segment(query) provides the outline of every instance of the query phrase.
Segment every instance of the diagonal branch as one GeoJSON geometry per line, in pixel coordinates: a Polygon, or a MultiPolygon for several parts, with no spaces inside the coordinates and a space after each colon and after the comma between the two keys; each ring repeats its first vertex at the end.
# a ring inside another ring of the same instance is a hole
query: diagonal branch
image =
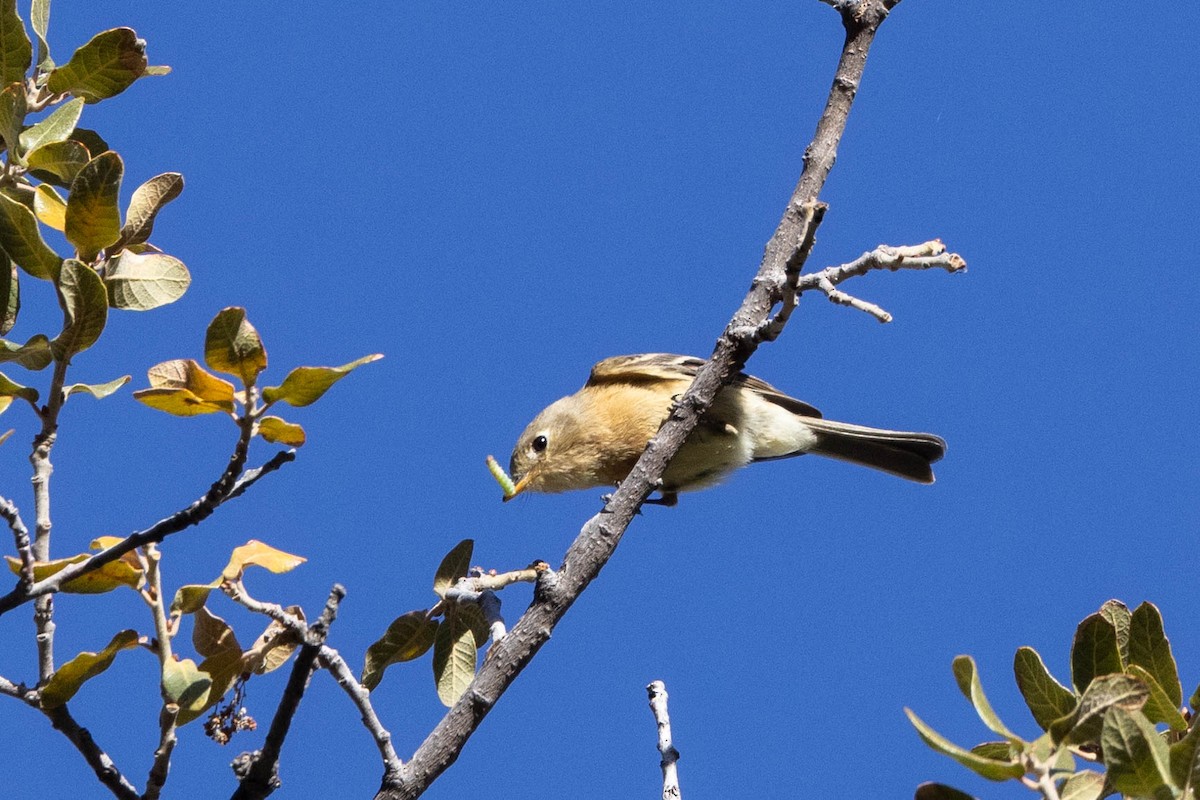
{"type": "Polygon", "coordinates": [[[49,595],[60,590],[66,583],[116,560],[139,547],[160,542],[168,536],[200,523],[226,501],[238,496],[262,477],[295,459],[295,450],[281,451],[261,466],[243,473],[253,430],[252,421],[241,425],[241,435],[225,471],[203,496],[185,508],[143,530],[131,534],[120,542],[97,553],[85,561],[67,567],[47,578],[28,586],[18,585],[12,591],[0,597],[0,616],[36,597],[49,595]]]}
{"type": "Polygon", "coordinates": [[[762,261],[748,294],[717,341],[714,352],[602,512],[588,521],[569,549],[559,572],[545,571],[537,582],[533,602],[508,635],[490,649],[472,684],[421,745],[396,779],[385,778],[376,800],[402,800],[418,797],[455,759],[485,716],[549,637],[555,625],[606,564],[645,499],[656,489],[668,464],[725,383],[739,370],[761,342],[772,309],[787,298],[790,277],[799,273],[807,257],[824,208],[817,198],[832,167],[873,38],[891,8],[900,0],[862,0],[858,3],[836,2],[847,34],[827,102],[804,156],[802,173],[777,229],[766,246],[762,261]]]}
{"type": "Polygon", "coordinates": [[[108,755],[94,740],[88,730],[76,723],[65,704],[51,709],[43,710],[55,729],[63,733],[83,756],[98,778],[119,800],[139,800],[140,796],[134,787],[119,770],[108,755]]]}

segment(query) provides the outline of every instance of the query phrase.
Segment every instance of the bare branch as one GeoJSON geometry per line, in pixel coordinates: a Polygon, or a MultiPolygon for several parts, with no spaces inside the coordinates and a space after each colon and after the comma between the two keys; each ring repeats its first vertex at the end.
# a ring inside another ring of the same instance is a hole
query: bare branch
{"type": "Polygon", "coordinates": [[[0,515],[8,524],[14,536],[16,550],[21,561],[21,567],[20,580],[27,585],[32,585],[34,581],[34,559],[32,553],[32,544],[26,527],[15,504],[0,495],[0,515]]]}
{"type": "Polygon", "coordinates": [[[120,542],[95,554],[86,561],[67,567],[55,574],[28,587],[18,586],[0,598],[0,616],[36,597],[47,596],[60,590],[64,584],[115,560],[141,546],[160,542],[168,536],[200,523],[226,501],[239,495],[265,475],[276,470],[296,457],[294,450],[280,452],[260,467],[243,473],[252,432],[252,424],[243,424],[239,440],[226,470],[204,495],[187,507],[143,530],[131,534],[120,542]]]}
{"type": "Polygon", "coordinates": [[[377,800],[405,800],[419,796],[454,760],[493,705],[548,639],[553,628],[608,561],[643,502],[659,484],[666,467],[723,386],[744,364],[759,344],[773,308],[784,301],[806,259],[823,209],[817,198],[830,171],[876,31],[898,0],[863,0],[853,9],[838,5],[847,34],[827,103],[805,155],[802,173],[778,227],[768,243],[750,290],[718,341],[711,358],[674,408],[631,472],[599,514],[587,522],[567,552],[560,570],[539,575],[533,602],[509,633],[489,650],[473,683],[424,741],[396,779],[384,779],[377,800]]]}
{"type": "Polygon", "coordinates": [[[239,777],[239,786],[232,796],[233,800],[259,800],[270,795],[280,784],[277,772],[279,755],[292,721],[311,677],[317,666],[317,660],[345,592],[344,587],[334,584],[320,618],[309,626],[305,640],[297,655],[287,684],[264,742],[262,750],[254,754],[243,754],[234,765],[239,777]]]}
{"type": "Polygon", "coordinates": [[[337,651],[325,645],[320,649],[319,660],[321,666],[328,670],[358,708],[364,725],[375,741],[384,763],[386,777],[398,775],[403,765],[392,744],[390,732],[385,729],[375,712],[370,701],[370,693],[357,680],[348,666],[337,651]]]}
{"type": "MultiPolygon", "coordinates": [[[[873,270],[891,270],[910,269],[915,270],[942,269],[952,273],[966,271],[966,261],[959,254],[946,253],[944,245],[938,239],[915,246],[897,247],[882,245],[864,254],[854,261],[798,277],[795,289],[796,295],[815,288],[825,293],[830,301],[866,312],[885,324],[893,320],[891,314],[876,305],[837,290],[835,286],[850,278],[864,275],[873,270]]],[[[782,310],[770,324],[774,324],[784,314],[782,310]]]]}
{"type": "Polygon", "coordinates": [[[681,796],[676,764],[679,758],[679,753],[673,745],[671,727],[668,711],[668,694],[663,681],[657,680],[647,686],[649,705],[656,721],[658,736],[658,749],[661,755],[661,766],[663,778],[662,800],[678,800],[681,796]]]}
{"type": "Polygon", "coordinates": [[[105,786],[120,800],[139,800],[140,795],[130,782],[124,777],[104,750],[98,746],[87,729],[79,725],[74,719],[65,704],[51,709],[42,710],[56,729],[63,733],[83,756],[100,781],[105,786]]]}
{"type": "MultiPolygon", "coordinates": [[[[369,691],[360,684],[337,650],[322,644],[318,657],[319,664],[329,671],[359,710],[364,725],[375,741],[384,763],[385,775],[396,775],[402,767],[402,762],[393,747],[390,732],[384,728],[371,704],[369,691]]],[[[303,640],[307,640],[309,628],[306,623],[277,604],[261,602],[249,596],[240,582],[227,582],[221,587],[231,599],[253,612],[265,615],[280,624],[303,640]]]]}

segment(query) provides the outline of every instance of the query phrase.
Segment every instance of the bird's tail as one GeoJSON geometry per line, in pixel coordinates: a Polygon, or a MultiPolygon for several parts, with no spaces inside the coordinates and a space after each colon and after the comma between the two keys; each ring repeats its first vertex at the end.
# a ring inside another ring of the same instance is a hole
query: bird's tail
{"type": "Polygon", "coordinates": [[[816,434],[816,442],[809,452],[857,464],[886,472],[914,481],[927,484],[935,482],[931,465],[945,456],[946,444],[940,437],[925,433],[884,430],[815,418],[805,418],[802,422],[816,434]]]}

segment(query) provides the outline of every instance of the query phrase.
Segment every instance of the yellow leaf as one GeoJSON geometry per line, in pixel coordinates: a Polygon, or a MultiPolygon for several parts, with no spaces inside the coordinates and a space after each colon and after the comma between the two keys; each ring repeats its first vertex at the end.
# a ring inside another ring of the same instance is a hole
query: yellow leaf
{"type": "Polygon", "coordinates": [[[259,566],[277,574],[287,572],[305,562],[306,558],[286,553],[256,540],[251,540],[246,544],[235,548],[228,564],[222,572],[222,578],[226,580],[239,580],[246,566],[259,566]]]}
{"type": "Polygon", "coordinates": [[[62,232],[65,228],[66,212],[66,203],[50,185],[44,183],[38,185],[35,189],[33,206],[35,214],[40,221],[49,227],[62,232]]]}
{"type": "MultiPolygon", "coordinates": [[[[123,585],[138,589],[144,582],[144,576],[140,568],[123,561],[115,561],[67,582],[61,589],[64,593],[95,594],[111,591],[123,585]]],[[[88,560],[92,554],[84,553],[72,557],[45,562],[36,562],[34,566],[34,579],[40,581],[56,574],[67,567],[88,560]]],[[[21,561],[15,557],[5,556],[10,568],[16,575],[21,573],[21,561]]]]}
{"type": "Polygon", "coordinates": [[[157,364],[148,370],[147,374],[151,389],[186,389],[203,401],[220,406],[224,410],[232,412],[234,408],[235,389],[232,384],[210,373],[193,359],[177,359],[157,364]]]}
{"type": "MultiPolygon", "coordinates": [[[[242,663],[244,671],[259,674],[265,674],[282,666],[290,657],[300,643],[295,634],[276,621],[272,621],[251,647],[245,652],[242,663]]],[[[301,620],[306,620],[303,611],[299,606],[290,606],[287,611],[301,620]]]]}
{"type": "Polygon", "coordinates": [[[118,633],[101,652],[83,652],[61,666],[42,689],[41,696],[41,707],[48,709],[60,706],[72,698],[85,681],[105,671],[110,665],[118,652],[135,646],[138,641],[138,634],[132,630],[125,630],[118,633]]]}
{"type": "Polygon", "coordinates": [[[306,441],[306,435],[304,429],[299,425],[287,422],[279,417],[271,416],[264,416],[259,420],[258,433],[265,441],[296,447],[302,446],[306,441]]]}
{"type": "Polygon", "coordinates": [[[166,388],[160,389],[152,388],[133,392],[133,397],[152,408],[183,417],[222,412],[228,413],[227,409],[217,404],[206,401],[188,389],[176,388],[166,388]]]}

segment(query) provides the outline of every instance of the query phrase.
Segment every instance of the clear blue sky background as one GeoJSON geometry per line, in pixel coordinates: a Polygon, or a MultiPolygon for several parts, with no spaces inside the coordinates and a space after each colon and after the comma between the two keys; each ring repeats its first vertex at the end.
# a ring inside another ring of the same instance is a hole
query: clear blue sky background
{"type": "MultiPolygon", "coordinates": [[[[824,199],[830,204],[811,266],[841,263],[878,244],[943,239],[970,262],[969,274],[876,274],[847,287],[896,315],[890,326],[810,296],[781,339],[757,353],[749,369],[841,420],[940,433],[951,448],[931,488],[813,457],[757,466],[673,509],[647,508],[605,570],[428,796],[654,798],[659,790],[658,758],[644,684],[666,680],[688,798],[908,797],[921,780],[941,779],[987,797],[1028,797],[1025,789],[988,785],[922,745],[901,712],[906,705],[965,745],[989,738],[950,676],[953,655],[973,653],[995,706],[1018,732],[1036,732],[1010,677],[1014,649],[1032,644],[1064,681],[1074,625],[1109,597],[1161,605],[1188,694],[1200,678],[1200,607],[1193,586],[1198,489],[1196,272],[1197,6],[904,0],[879,37],[824,199]]],[[[431,604],[430,578],[444,552],[472,536],[478,564],[502,570],[559,558],[583,522],[600,507],[599,491],[502,503],[482,459],[503,456],[536,410],[582,384],[591,363],[607,355],[658,350],[705,355],[742,296],[794,184],[842,43],[837,14],[815,0],[713,4],[525,3],[208,4],[132,2],[55,4],[49,39],[59,61],[101,28],[129,24],[148,40],[151,60],[175,68],[84,114],[127,159],[126,192],[158,171],[184,172],[188,189],[160,218],[153,240],[190,266],[195,285],[179,303],[146,315],[114,313],[102,343],[79,358],[72,379],[99,381],[132,372],[134,385],[104,402],[70,401],[54,457],[55,554],[79,552],[93,536],[138,530],[194,500],[222,470],[236,433],[226,419],[171,419],[130,400],[152,363],[200,355],[205,325],[222,306],[243,304],[268,345],[272,383],[297,364],[339,364],[373,351],[387,356],[339,384],[318,406],[288,414],[310,432],[299,459],[164,548],[169,585],[212,579],[233,547],[255,537],[310,559],[291,575],[251,575],[255,595],[317,611],[333,581],[349,588],[331,643],[354,665],[395,615],[431,604]]],[[[323,673],[313,681],[285,747],[280,798],[370,797],[382,774],[375,749],[341,690],[323,673]]],[[[154,657],[136,650],[84,689],[72,708],[140,787],[157,738],[154,657]]],[[[106,796],[78,755],[35,711],[0,702],[7,797],[106,796]]],[[[166,796],[207,799],[232,793],[231,758],[259,745],[286,676],[252,680],[248,704],[263,726],[221,749],[192,725],[183,731],[166,796]]],[[[392,668],[373,699],[406,757],[441,716],[428,658],[392,668]]],[[[58,654],[101,648],[118,628],[151,629],[142,603],[129,593],[58,600],[58,654]]],[[[19,432],[0,449],[0,489],[32,516],[26,461],[32,415],[15,406],[0,421],[19,432]]],[[[0,675],[35,678],[29,608],[0,618],[0,675]]],[[[17,338],[37,332],[54,300],[31,281],[17,338]]],[[[218,597],[212,604],[248,645],[262,624],[218,597]]],[[[502,594],[510,622],[529,601],[528,586],[502,594]]]]}

